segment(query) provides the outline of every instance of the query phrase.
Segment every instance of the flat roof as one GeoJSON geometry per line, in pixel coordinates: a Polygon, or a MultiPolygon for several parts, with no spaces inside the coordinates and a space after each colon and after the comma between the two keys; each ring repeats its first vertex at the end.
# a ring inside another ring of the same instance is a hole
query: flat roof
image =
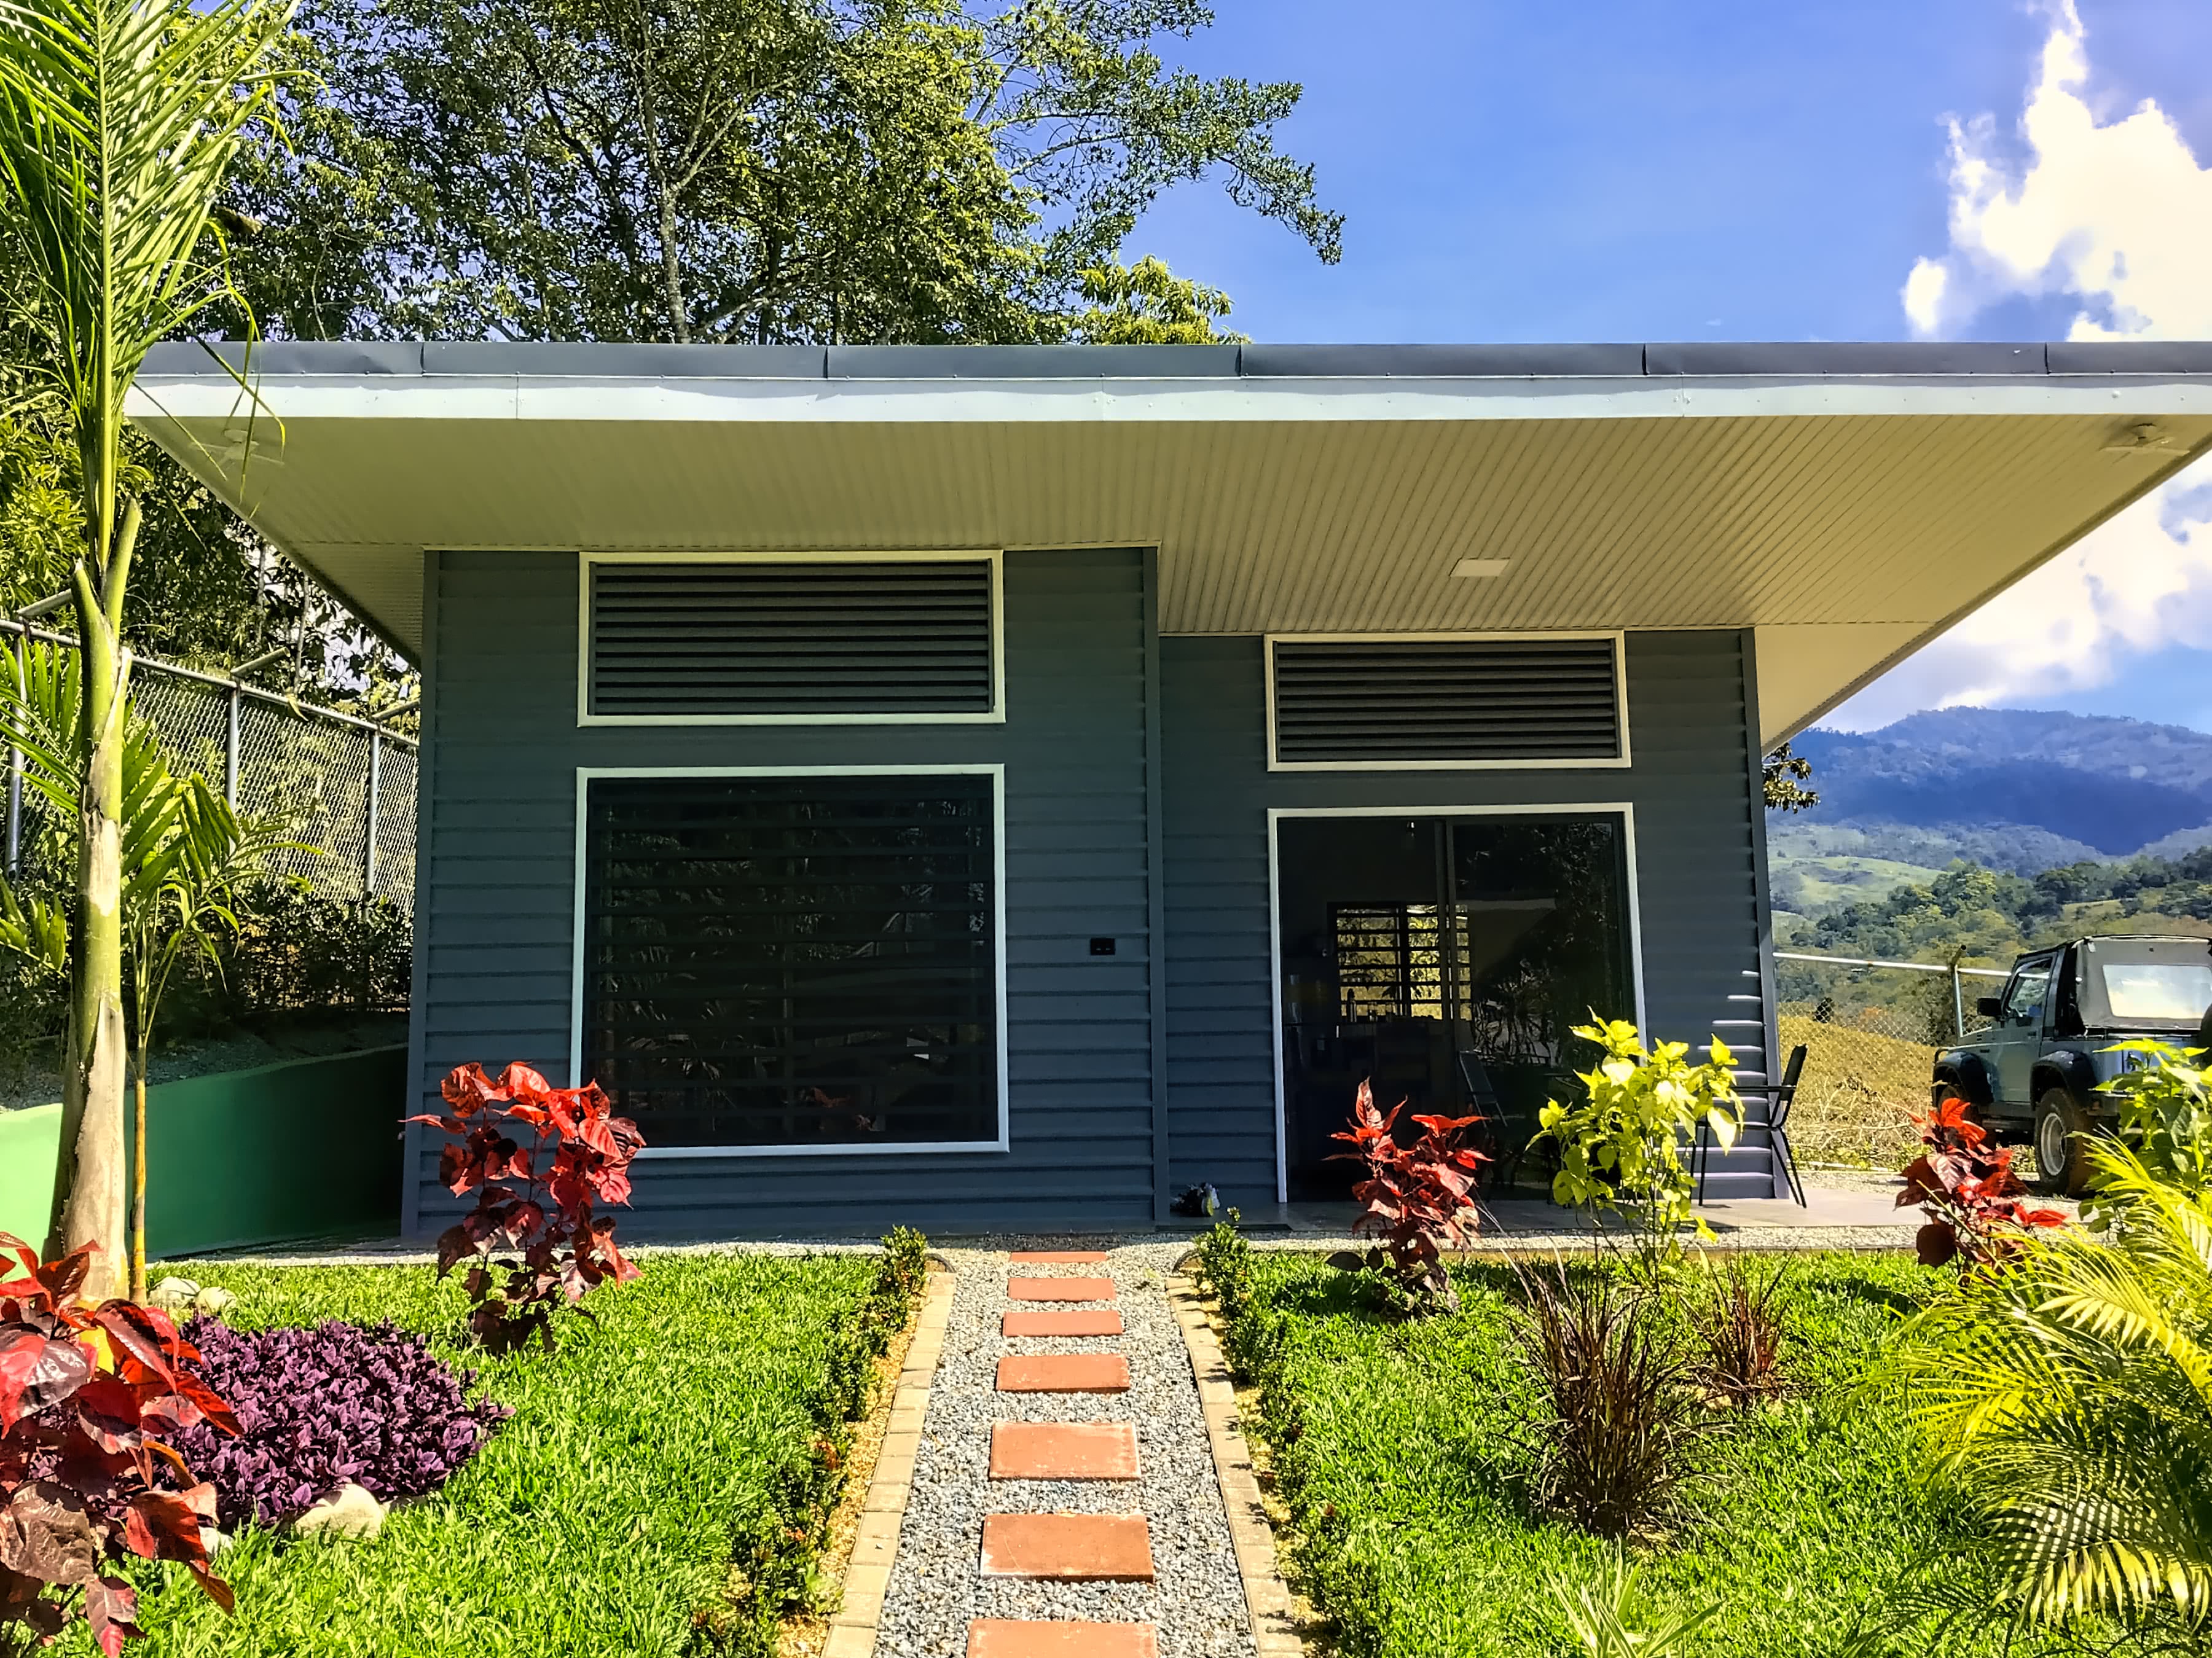
{"type": "Polygon", "coordinates": [[[1186,635],[1749,629],[1756,637],[1760,740],[1786,737],[2212,448],[2212,341],[1115,346],[781,346],[398,342],[163,344],[148,358],[129,408],[135,422],[405,652],[423,651],[428,551],[769,553],[1138,546],[1158,549],[1160,629],[1186,635]],[[260,409],[234,383],[249,364],[260,409]]]}
{"type": "MultiPolygon", "coordinates": [[[[250,348],[253,371],[269,376],[422,376],[767,380],[1365,379],[1897,376],[2212,375],[2212,342],[2130,340],[2005,343],[1978,342],[1121,345],[744,345],[600,343],[265,342],[250,348]]],[[[155,377],[218,375],[246,363],[248,347],[175,341],[155,346],[142,372],[155,377]]]]}

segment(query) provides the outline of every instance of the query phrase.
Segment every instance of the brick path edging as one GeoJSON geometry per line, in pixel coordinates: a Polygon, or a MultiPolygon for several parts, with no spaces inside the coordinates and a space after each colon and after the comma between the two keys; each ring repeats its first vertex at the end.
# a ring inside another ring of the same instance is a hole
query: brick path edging
{"type": "Polygon", "coordinates": [[[869,1485],[838,1609],[833,1616],[823,1658],[872,1658],[885,1594],[914,1475],[934,1374],[942,1354],[953,1297],[953,1273],[934,1271],[929,1275],[923,1307],[897,1382],[886,1431],[869,1485]]]}
{"type": "Polygon", "coordinates": [[[1169,1278],[1169,1299],[1189,1351],[1259,1658],[1302,1658],[1305,1649],[1298,1635],[1292,1599],[1278,1570],[1273,1528],[1266,1513],[1248,1446],[1242,1436],[1234,1387],[1216,1336],[1192,1282],[1180,1272],[1169,1278]]]}

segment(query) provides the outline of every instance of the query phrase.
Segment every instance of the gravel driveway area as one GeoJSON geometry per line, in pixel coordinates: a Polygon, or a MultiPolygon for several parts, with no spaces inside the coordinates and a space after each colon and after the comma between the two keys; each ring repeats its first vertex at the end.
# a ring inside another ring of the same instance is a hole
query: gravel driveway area
{"type": "MultiPolygon", "coordinates": [[[[1155,1625],[1163,1658],[1250,1658],[1255,1649],[1188,1349],[1165,1296],[1165,1284],[1188,1240],[1113,1247],[1105,1266],[1019,1266],[1016,1276],[1109,1275],[1126,1331],[1120,1337],[1006,1339],[1000,1333],[1010,1265],[1005,1250],[945,1249],[957,1276],[945,1350],[934,1378],[913,1483],[877,1635],[877,1658],[962,1658],[971,1619],[1078,1619],[1155,1625]],[[1148,1521],[1156,1577],[1151,1583],[985,1580],[980,1570],[983,1520],[988,1513],[1143,1514],[1148,1521]],[[988,1480],[991,1427],[1000,1422],[1133,1422],[1138,1433],[1140,1478],[1135,1482],[988,1480]],[[1130,1391],[1119,1394],[1009,1394],[994,1390],[998,1359],[1018,1353],[1121,1353],[1132,1373],[1130,1391]]],[[[1044,1247],[1081,1247],[1086,1241],[1053,1238],[1044,1247]]]]}

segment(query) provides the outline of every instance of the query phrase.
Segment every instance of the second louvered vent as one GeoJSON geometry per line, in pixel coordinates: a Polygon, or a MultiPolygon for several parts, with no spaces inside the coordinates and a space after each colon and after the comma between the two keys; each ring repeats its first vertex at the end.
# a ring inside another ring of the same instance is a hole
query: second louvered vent
{"type": "Polygon", "coordinates": [[[981,559],[920,562],[592,563],[589,708],[593,715],[619,717],[814,718],[988,714],[995,708],[993,565],[981,559]]]}
{"type": "Polygon", "coordinates": [[[1419,765],[1618,761],[1623,755],[1616,638],[1602,636],[1559,639],[1275,641],[1273,647],[1275,762],[1279,765],[1419,765]]]}

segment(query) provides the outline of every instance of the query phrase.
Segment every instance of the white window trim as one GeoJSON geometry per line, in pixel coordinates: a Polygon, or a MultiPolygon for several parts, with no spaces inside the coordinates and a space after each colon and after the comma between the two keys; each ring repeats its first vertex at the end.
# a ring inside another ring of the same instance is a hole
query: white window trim
{"type": "Polygon", "coordinates": [[[1540,817],[1567,816],[1618,817],[1623,823],[1626,905],[1635,1018],[1640,1033],[1647,1028],[1634,805],[1625,802],[1535,802],[1509,805],[1456,806],[1417,805],[1269,808],[1267,813],[1267,840],[1270,972],[1273,1053],[1275,1151],[1277,1202],[1287,1203],[1286,1091],[1279,873],[1279,823],[1285,818],[1399,817],[1413,818],[1540,817]]]}
{"type": "Polygon", "coordinates": [[[1629,709],[1626,670],[1626,635],[1623,630],[1589,629],[1551,631],[1487,631],[1271,633],[1264,635],[1264,672],[1268,770],[1285,772],[1437,771],[1598,769],[1624,769],[1631,765],[1629,709]],[[1591,640],[1613,641],[1620,753],[1613,758],[1334,761],[1285,762],[1278,756],[1275,653],[1278,643],[1393,643],[1591,640]]]}
{"type": "Polygon", "coordinates": [[[1006,767],[1000,763],[991,764],[578,768],[577,775],[569,1055],[570,1086],[582,1085],[582,1026],[584,1023],[587,795],[589,783],[598,779],[988,775],[993,779],[994,923],[997,1066],[997,1138],[987,1140],[808,1146],[646,1146],[637,1154],[641,1158],[728,1159],[1006,1152],[1011,1151],[1008,1069],[1009,1048],[1006,939],[1006,767]]]}
{"type": "Polygon", "coordinates": [[[579,726],[678,726],[954,725],[1004,724],[1006,720],[1006,685],[1003,554],[1000,549],[928,550],[739,552],[729,551],[582,550],[578,557],[578,641],[577,717],[579,726]],[[966,562],[987,562],[990,570],[992,708],[971,713],[902,712],[827,714],[597,714],[591,710],[592,566],[613,563],[809,564],[966,562]]]}

